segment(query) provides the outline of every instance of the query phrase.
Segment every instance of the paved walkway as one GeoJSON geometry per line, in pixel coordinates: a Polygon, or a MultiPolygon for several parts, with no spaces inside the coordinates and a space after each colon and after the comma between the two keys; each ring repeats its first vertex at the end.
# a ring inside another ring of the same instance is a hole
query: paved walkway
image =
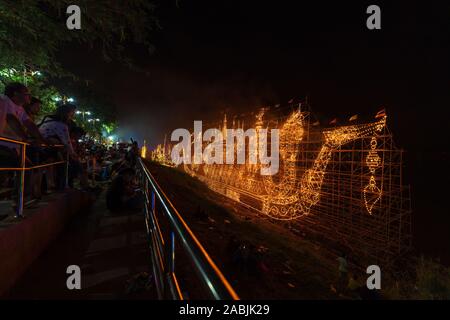
{"type": "Polygon", "coordinates": [[[151,273],[151,261],[146,239],[145,223],[143,214],[130,213],[112,214],[107,211],[103,193],[88,212],[84,212],[75,216],[66,229],[32,265],[6,298],[19,299],[156,299],[156,293],[151,281],[151,289],[138,292],[130,290],[130,279],[143,272],[151,273]],[[66,286],[67,277],[66,270],[69,265],[78,265],[81,269],[81,290],[69,290],[66,286]]]}

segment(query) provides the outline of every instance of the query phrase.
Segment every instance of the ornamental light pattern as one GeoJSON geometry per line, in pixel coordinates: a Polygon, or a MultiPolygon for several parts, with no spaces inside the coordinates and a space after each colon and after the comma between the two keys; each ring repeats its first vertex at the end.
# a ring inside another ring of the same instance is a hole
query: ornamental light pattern
{"type": "MultiPolygon", "coordinates": [[[[366,123],[347,124],[322,127],[311,120],[312,114],[293,107],[286,115],[275,114],[265,107],[253,115],[253,123],[247,116],[245,123],[258,132],[265,128],[279,128],[279,172],[273,176],[260,174],[261,164],[182,164],[183,168],[187,173],[203,182],[211,189],[255,211],[256,215],[284,223],[292,232],[311,232],[334,242],[337,248],[345,247],[358,256],[365,257],[371,261],[387,261],[409,249],[411,243],[410,206],[409,188],[402,184],[402,151],[395,147],[391,134],[387,127],[385,113],[366,123]]],[[[244,118],[237,121],[233,118],[231,128],[244,128],[244,118]]],[[[223,136],[225,141],[229,122],[225,115],[222,125],[223,136]]],[[[254,152],[245,146],[247,159],[254,152]]],[[[165,163],[170,162],[166,157],[162,157],[165,163]]],[[[239,151],[236,146],[234,160],[239,151]]],[[[227,151],[224,147],[224,157],[227,151]]]]}

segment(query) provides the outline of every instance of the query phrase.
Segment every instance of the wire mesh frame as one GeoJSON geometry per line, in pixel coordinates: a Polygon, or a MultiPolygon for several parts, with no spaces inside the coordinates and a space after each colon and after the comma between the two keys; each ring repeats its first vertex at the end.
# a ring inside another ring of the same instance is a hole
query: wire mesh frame
{"type": "MultiPolygon", "coordinates": [[[[397,149],[388,129],[385,125],[380,132],[351,141],[332,150],[332,155],[327,164],[320,190],[320,201],[313,206],[309,213],[288,222],[286,226],[306,230],[331,243],[334,247],[349,251],[361,263],[389,265],[411,248],[411,204],[409,187],[402,185],[402,150],[397,149]],[[363,190],[369,182],[372,175],[381,192],[381,196],[369,213],[363,190]],[[380,158],[381,165],[371,173],[368,167],[367,160],[373,138],[376,140],[375,152],[380,158]]],[[[261,213],[261,206],[259,202],[264,196],[264,182],[259,175],[246,176],[245,188],[237,182],[236,166],[224,165],[209,165],[207,171],[205,165],[185,166],[187,171],[207,184],[211,189],[239,202],[244,205],[261,213]]],[[[309,112],[303,112],[303,121],[304,132],[302,142],[292,141],[292,144],[299,144],[295,162],[295,174],[291,173],[296,181],[296,187],[300,188],[299,180],[315,162],[324,143],[324,129],[311,124],[309,112]]],[[[271,123],[283,123],[290,116],[281,116],[270,119],[271,123]]],[[[284,173],[280,162],[280,176],[284,173]]]]}
{"type": "MultiPolygon", "coordinates": [[[[380,157],[382,165],[375,172],[375,180],[382,190],[382,195],[370,215],[366,210],[362,191],[369,181],[370,173],[367,167],[366,161],[370,148],[371,137],[358,139],[334,151],[332,160],[328,164],[321,192],[321,200],[316,206],[312,208],[311,213],[294,222],[297,227],[306,229],[329,241],[337,243],[356,257],[361,264],[380,264],[389,266],[400,256],[411,249],[411,212],[410,189],[402,184],[403,151],[396,148],[389,130],[385,128],[382,133],[375,136],[377,143],[376,151],[380,157]]],[[[309,130],[307,146],[313,146],[311,149],[307,147],[303,149],[302,156],[298,163],[304,169],[309,167],[309,163],[317,154],[315,146],[322,143],[322,136],[319,131],[309,130]]]]}

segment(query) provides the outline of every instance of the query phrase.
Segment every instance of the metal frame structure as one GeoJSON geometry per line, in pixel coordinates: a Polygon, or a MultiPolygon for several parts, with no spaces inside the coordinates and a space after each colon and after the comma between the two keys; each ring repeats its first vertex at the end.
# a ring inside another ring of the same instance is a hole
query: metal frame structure
{"type": "Polygon", "coordinates": [[[176,277],[175,248],[177,242],[192,264],[195,272],[204,288],[212,299],[223,300],[236,300],[240,298],[191,230],[183,218],[170,201],[148,169],[141,158],[139,158],[138,167],[142,187],[145,197],[145,219],[150,246],[153,270],[159,299],[169,299],[184,300],[183,290],[176,277]],[[168,230],[165,230],[160,226],[164,223],[168,230]],[[163,212],[157,212],[157,207],[161,208],[163,212]],[[165,238],[162,233],[166,234],[165,238]]]}
{"type": "MultiPolygon", "coordinates": [[[[18,197],[16,213],[16,217],[19,218],[23,217],[24,201],[25,174],[25,172],[31,170],[44,168],[62,164],[65,164],[65,180],[66,188],[68,185],[68,167],[69,163],[68,158],[68,153],[66,153],[66,160],[38,165],[30,167],[26,167],[26,149],[30,144],[25,142],[4,137],[0,137],[0,141],[3,141],[15,144],[20,146],[20,167],[14,168],[0,168],[0,171],[19,171],[20,173],[18,189],[18,197]]],[[[54,145],[51,147],[61,147],[65,147],[62,145],[54,145]]]]}
{"type": "MultiPolygon", "coordinates": [[[[262,109],[256,115],[253,127],[257,131],[263,128],[278,128],[280,132],[280,171],[274,177],[260,176],[261,165],[247,164],[242,165],[232,164],[184,164],[184,170],[204,182],[210,188],[256,211],[263,217],[277,220],[291,228],[307,231],[328,242],[338,251],[348,251],[362,265],[372,264],[389,265],[411,248],[411,207],[409,187],[402,184],[402,151],[395,147],[391,132],[387,129],[385,113],[377,115],[374,121],[366,123],[354,122],[326,127],[321,127],[317,121],[312,124],[310,112],[303,112],[299,109],[291,108],[289,114],[279,115],[267,114],[267,109],[262,109]]],[[[223,123],[223,136],[226,136],[227,123],[225,117],[223,123]]],[[[233,120],[232,128],[236,128],[233,120]]]]}
{"type": "MultiPolygon", "coordinates": [[[[392,135],[388,128],[384,126],[383,130],[375,135],[358,139],[335,150],[332,159],[328,164],[321,192],[321,200],[313,209],[313,213],[295,221],[296,227],[308,229],[310,232],[318,234],[330,242],[336,242],[345,250],[350,251],[351,255],[357,258],[361,265],[378,264],[385,266],[389,266],[399,257],[411,249],[411,203],[409,186],[405,186],[402,181],[403,151],[396,148],[392,135]],[[378,166],[375,170],[371,170],[370,163],[372,156],[377,157],[378,166]],[[378,186],[371,192],[364,192],[372,189],[371,184],[378,186]],[[372,197],[372,204],[367,203],[369,197],[372,197]],[[376,138],[376,147],[374,142],[376,138]]],[[[319,130],[311,130],[308,139],[308,145],[303,152],[306,159],[314,158],[317,154],[313,146],[323,143],[323,136],[319,130]]],[[[308,161],[299,161],[299,165],[306,167],[308,161]]]]}

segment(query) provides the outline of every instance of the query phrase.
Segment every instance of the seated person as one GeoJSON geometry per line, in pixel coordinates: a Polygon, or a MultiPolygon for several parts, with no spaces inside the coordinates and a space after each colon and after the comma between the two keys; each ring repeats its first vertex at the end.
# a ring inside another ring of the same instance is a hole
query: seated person
{"type": "Polygon", "coordinates": [[[136,191],[136,187],[134,183],[135,173],[133,169],[129,168],[126,168],[121,170],[118,174],[113,180],[110,186],[107,191],[106,197],[106,201],[107,207],[110,211],[115,212],[122,210],[139,210],[143,208],[143,199],[142,194],[136,191]]]}
{"type": "Polygon", "coordinates": [[[73,189],[73,183],[75,178],[79,178],[81,188],[86,190],[89,186],[88,179],[88,174],[86,164],[84,157],[85,152],[83,144],[80,144],[79,140],[86,134],[85,130],[80,127],[72,125],[70,128],[70,137],[71,141],[74,151],[78,156],[79,161],[75,161],[72,159],[69,160],[69,186],[73,189]]]}

